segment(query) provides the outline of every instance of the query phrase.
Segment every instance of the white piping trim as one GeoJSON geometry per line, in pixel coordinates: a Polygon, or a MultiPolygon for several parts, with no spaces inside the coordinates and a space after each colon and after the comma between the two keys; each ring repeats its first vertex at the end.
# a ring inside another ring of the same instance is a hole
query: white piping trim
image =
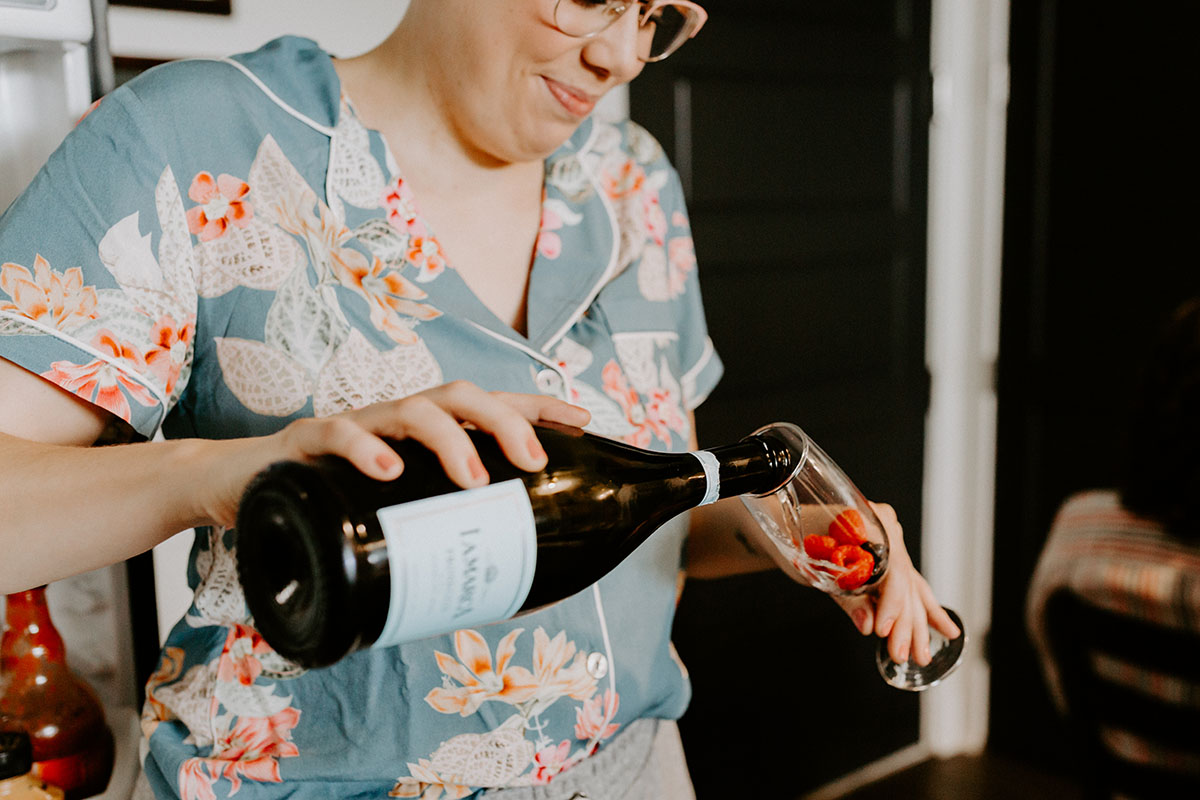
{"type": "Polygon", "coordinates": [[[219,58],[217,59],[191,59],[195,60],[211,60],[225,63],[235,67],[255,83],[264,94],[284,111],[300,121],[332,139],[335,129],[319,123],[298,111],[280,98],[254,73],[242,64],[231,58],[219,58]]]}
{"type": "Polygon", "coordinates": [[[520,350],[535,359],[558,372],[565,382],[567,377],[558,363],[543,353],[502,334],[496,332],[472,320],[467,320],[473,327],[499,341],[520,350]]]}
{"type": "Polygon", "coordinates": [[[679,334],[677,331],[665,330],[652,330],[648,331],[634,331],[614,332],[610,335],[612,339],[639,338],[654,337],[675,340],[679,340],[679,334]]]}
{"type": "MultiPolygon", "coordinates": [[[[598,582],[592,585],[593,594],[609,669],[608,674],[610,691],[617,697],[615,677],[616,666],[612,651],[600,589],[598,582]]],[[[596,734],[589,744],[589,750],[601,737],[601,733],[611,721],[612,717],[606,714],[603,723],[599,726],[596,734]]],[[[603,698],[601,700],[603,706],[603,698]]]]}
{"type": "MultiPolygon", "coordinates": [[[[612,243],[609,262],[597,283],[567,320],[553,336],[548,338],[542,350],[547,351],[562,338],[586,311],[599,293],[613,278],[617,270],[617,260],[620,253],[620,229],[615,212],[609,199],[600,186],[596,175],[593,169],[589,174],[589,179],[604,207],[608,217],[612,233],[612,243]]],[[[597,134],[599,123],[595,123],[585,146],[580,148],[578,153],[582,154],[588,150],[597,134]]]]}
{"type": "Polygon", "coordinates": [[[69,337],[63,332],[32,319],[9,311],[0,310],[0,317],[9,318],[38,329],[44,333],[52,336],[107,363],[134,380],[152,393],[159,402],[159,418],[154,427],[155,433],[160,429],[166,413],[168,403],[161,391],[137,372],[130,370],[127,366],[87,344],[69,337]]]}

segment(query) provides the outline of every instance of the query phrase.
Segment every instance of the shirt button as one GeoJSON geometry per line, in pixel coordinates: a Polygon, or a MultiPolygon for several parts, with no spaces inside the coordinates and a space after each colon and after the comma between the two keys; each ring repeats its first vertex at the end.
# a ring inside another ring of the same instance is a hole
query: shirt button
{"type": "Polygon", "coordinates": [[[589,675],[598,680],[603,678],[608,672],[608,660],[606,656],[599,652],[593,652],[588,657],[586,663],[586,669],[589,675]]]}
{"type": "Polygon", "coordinates": [[[562,391],[563,383],[563,379],[555,370],[547,368],[537,373],[535,381],[538,388],[541,392],[556,394],[562,391]]]}

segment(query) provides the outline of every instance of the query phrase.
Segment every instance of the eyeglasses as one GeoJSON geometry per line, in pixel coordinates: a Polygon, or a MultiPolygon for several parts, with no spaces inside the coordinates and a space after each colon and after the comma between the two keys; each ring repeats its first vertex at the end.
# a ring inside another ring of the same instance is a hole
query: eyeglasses
{"type": "Polygon", "coordinates": [[[619,19],[633,6],[638,6],[639,46],[639,59],[644,62],[662,61],[700,30],[707,18],[707,14],[701,6],[687,0],[556,0],[554,11],[554,24],[564,34],[578,38],[591,38],[601,33],[619,19]]]}

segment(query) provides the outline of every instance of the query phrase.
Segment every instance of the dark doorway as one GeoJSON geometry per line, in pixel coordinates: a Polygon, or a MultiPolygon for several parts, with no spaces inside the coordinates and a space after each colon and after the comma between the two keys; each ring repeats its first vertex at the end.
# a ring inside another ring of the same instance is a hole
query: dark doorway
{"type": "MultiPolygon", "coordinates": [[[[926,193],[928,148],[930,3],[926,0],[850,3],[839,0],[709,0],[709,25],[694,42],[662,64],[651,65],[631,87],[631,115],[660,139],[679,168],[688,197],[711,334],[726,363],[726,378],[697,414],[702,445],[733,441],[762,424],[783,419],[802,425],[855,479],[869,497],[891,502],[907,525],[910,550],[918,553],[924,423],[929,387],[924,362],[926,193]]],[[[792,798],[918,741],[917,698],[886,687],[876,673],[871,647],[829,599],[772,573],[710,582],[690,581],[681,600],[674,641],[691,672],[695,695],[681,728],[699,798],[737,796],[792,798]]]]}
{"type": "Polygon", "coordinates": [[[1191,231],[1196,160],[1191,109],[1195,97],[1192,31],[1181,21],[1176,3],[1059,2],[1014,2],[1011,21],[1011,95],[1009,115],[1000,356],[994,610],[990,647],[992,669],[989,747],[1064,770],[1071,757],[1025,634],[1023,608],[1030,577],[1057,506],[1071,491],[1114,485],[1128,390],[1156,327],[1167,311],[1200,288],[1191,231]]]}

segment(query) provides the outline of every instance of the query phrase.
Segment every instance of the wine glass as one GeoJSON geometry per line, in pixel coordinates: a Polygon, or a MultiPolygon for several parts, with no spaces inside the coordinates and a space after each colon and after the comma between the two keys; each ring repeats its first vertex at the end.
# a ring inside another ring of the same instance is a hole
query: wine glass
{"type": "MultiPolygon", "coordinates": [[[[769,437],[785,444],[791,459],[792,472],[789,479],[775,491],[761,495],[743,495],[741,499],[784,560],[805,584],[832,595],[847,596],[877,591],[888,567],[889,546],[884,528],[861,492],[828,455],[800,428],[790,423],[775,423],[756,430],[752,437],[769,437]]],[[[944,679],[960,663],[966,638],[965,632],[951,640],[930,628],[930,663],[923,666],[911,659],[899,664],[888,655],[886,637],[877,641],[876,660],[880,674],[888,684],[907,691],[923,691],[944,679]]],[[[964,627],[956,613],[947,607],[946,612],[962,632],[964,627]]]]}

